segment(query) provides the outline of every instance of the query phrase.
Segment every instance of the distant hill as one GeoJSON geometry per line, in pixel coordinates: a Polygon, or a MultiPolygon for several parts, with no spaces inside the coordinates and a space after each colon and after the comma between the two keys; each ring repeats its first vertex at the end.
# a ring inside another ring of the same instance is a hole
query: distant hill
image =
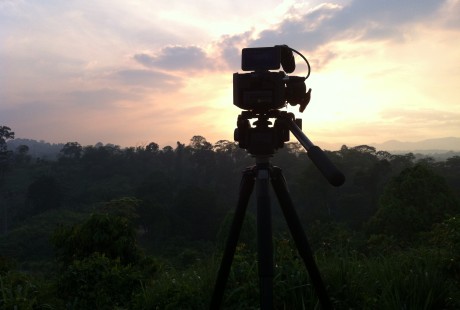
{"type": "Polygon", "coordinates": [[[430,154],[452,152],[460,152],[460,138],[454,137],[445,137],[447,138],[428,139],[420,141],[414,142],[402,142],[397,140],[393,140],[387,141],[383,143],[375,143],[369,144],[379,150],[384,150],[390,152],[394,152],[398,153],[405,152],[414,152],[426,154],[430,154]]]}
{"type": "Polygon", "coordinates": [[[28,154],[35,158],[40,158],[45,159],[52,160],[56,159],[61,149],[63,148],[64,144],[61,143],[57,144],[53,144],[46,142],[42,140],[38,141],[30,139],[26,139],[16,138],[18,139],[11,140],[7,142],[8,149],[15,151],[18,146],[22,145],[26,145],[30,148],[28,154]]]}

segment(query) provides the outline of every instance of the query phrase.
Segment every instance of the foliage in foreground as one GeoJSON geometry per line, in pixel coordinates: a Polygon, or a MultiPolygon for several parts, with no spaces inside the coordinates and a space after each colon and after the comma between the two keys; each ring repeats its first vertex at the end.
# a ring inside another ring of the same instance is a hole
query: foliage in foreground
{"type": "MultiPolygon", "coordinates": [[[[206,258],[205,253],[185,251],[190,263],[185,267],[167,261],[159,262],[145,257],[135,262],[123,264],[119,258],[109,258],[104,253],[95,252],[62,266],[61,273],[45,281],[39,277],[13,271],[14,267],[3,261],[0,276],[0,309],[59,309],[116,309],[204,309],[208,305],[220,259],[219,255],[206,258]]],[[[315,256],[335,309],[458,309],[460,297],[458,266],[452,263],[459,258],[457,237],[460,227],[458,218],[451,218],[438,225],[427,235],[419,235],[432,242],[417,248],[400,249],[384,255],[365,254],[355,249],[361,237],[349,235],[353,240],[326,245],[319,248],[315,256]]],[[[276,237],[275,242],[275,257],[274,300],[276,309],[318,309],[319,303],[302,261],[299,257],[292,241],[285,237],[276,237]]],[[[225,293],[224,309],[259,309],[256,251],[242,242],[238,247],[225,293]]],[[[318,223],[316,229],[317,233],[327,232],[332,226],[318,223]]],[[[318,237],[312,232],[312,239],[318,237]]],[[[335,231],[344,230],[343,226],[335,231]]]]}
{"type": "MultiPolygon", "coordinates": [[[[450,278],[442,264],[443,257],[437,252],[424,249],[402,251],[386,257],[369,257],[342,249],[334,249],[339,252],[322,253],[317,256],[317,261],[331,298],[336,309],[458,309],[460,292],[454,279],[450,278]]],[[[143,285],[141,292],[136,296],[135,309],[206,309],[212,290],[212,280],[209,276],[210,270],[214,271],[217,266],[216,261],[196,264],[187,270],[169,269],[158,277],[143,285]]],[[[318,309],[319,303],[302,261],[296,255],[290,241],[281,238],[277,243],[277,260],[274,285],[275,309],[318,309]]],[[[259,308],[257,265],[254,253],[243,247],[239,248],[233,264],[230,278],[225,291],[224,309],[255,309],[259,308]]]]}

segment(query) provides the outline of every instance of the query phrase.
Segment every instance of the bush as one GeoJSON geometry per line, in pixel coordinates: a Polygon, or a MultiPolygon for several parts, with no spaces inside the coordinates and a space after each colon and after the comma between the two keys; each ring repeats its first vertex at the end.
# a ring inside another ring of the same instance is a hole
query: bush
{"type": "Polygon", "coordinates": [[[440,250],[443,256],[442,264],[448,273],[460,284],[460,216],[454,216],[441,223],[435,225],[433,229],[430,233],[430,240],[433,245],[440,250]]]}
{"type": "Polygon", "coordinates": [[[41,290],[42,288],[30,277],[22,273],[14,271],[10,271],[0,275],[0,309],[22,309],[26,310],[39,309],[51,309],[51,306],[42,302],[41,290]]]}
{"type": "Polygon", "coordinates": [[[93,214],[87,221],[69,228],[62,226],[57,229],[54,234],[52,240],[55,246],[58,260],[65,265],[71,264],[75,260],[81,260],[97,252],[111,259],[118,259],[124,264],[136,264],[142,256],[140,249],[137,245],[136,240],[136,232],[131,221],[123,217],[106,214],[93,214]]]}
{"type": "Polygon", "coordinates": [[[140,280],[142,277],[139,270],[129,265],[126,266],[121,264],[120,260],[112,260],[101,254],[97,253],[81,260],[75,260],[60,276],[58,282],[59,293],[66,302],[72,304],[75,309],[113,309],[116,307],[127,307],[129,304],[134,291],[140,286],[140,280]]]}
{"type": "Polygon", "coordinates": [[[133,299],[132,306],[135,309],[184,309],[206,309],[208,306],[208,298],[207,294],[210,294],[209,280],[203,267],[198,267],[195,265],[184,271],[180,271],[171,267],[166,268],[156,277],[148,281],[143,282],[141,288],[137,292],[133,299]]]}
{"type": "Polygon", "coordinates": [[[325,281],[329,286],[329,291],[336,309],[349,309],[353,308],[368,309],[453,309],[457,307],[453,303],[454,297],[457,293],[453,283],[443,271],[440,265],[440,257],[434,252],[420,249],[401,252],[395,254],[371,258],[355,255],[330,257],[324,261],[320,260],[319,265],[323,273],[325,281]]]}
{"type": "Polygon", "coordinates": [[[384,234],[391,235],[402,241],[408,243],[412,242],[418,233],[429,231],[433,224],[442,222],[448,214],[456,214],[459,210],[460,206],[455,196],[450,189],[444,178],[436,174],[426,166],[420,164],[404,170],[396,177],[390,181],[380,199],[378,211],[372,219],[367,223],[367,229],[370,234],[384,234]]]}

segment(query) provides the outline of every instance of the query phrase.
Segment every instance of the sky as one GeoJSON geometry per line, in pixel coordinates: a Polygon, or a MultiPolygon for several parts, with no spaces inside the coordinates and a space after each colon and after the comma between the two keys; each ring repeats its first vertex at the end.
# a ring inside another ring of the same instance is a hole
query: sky
{"type": "MultiPolygon", "coordinates": [[[[287,107],[303,120],[303,130],[313,142],[333,148],[344,144],[351,145],[379,143],[389,140],[411,141],[460,136],[460,0],[338,0],[334,1],[260,0],[195,0],[144,1],[100,0],[89,1],[75,0],[0,0],[0,125],[9,126],[18,137],[57,143],[76,141],[83,145],[92,145],[98,142],[117,144],[124,147],[145,145],[151,142],[175,147],[177,141],[187,144],[193,135],[201,135],[212,143],[222,139],[232,140],[237,117],[242,110],[233,105],[232,74],[241,71],[241,49],[247,47],[262,47],[286,44],[302,53],[310,61],[312,72],[306,83],[312,90],[312,100],[303,114],[297,112],[298,107],[287,107]]],[[[296,56],[297,70],[289,75],[306,76],[307,68],[300,58],[296,56]]]]}

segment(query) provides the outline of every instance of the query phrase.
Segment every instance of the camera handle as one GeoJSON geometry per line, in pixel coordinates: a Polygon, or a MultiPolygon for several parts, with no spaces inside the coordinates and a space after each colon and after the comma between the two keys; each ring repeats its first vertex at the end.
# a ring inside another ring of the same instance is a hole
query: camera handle
{"type": "Polygon", "coordinates": [[[322,174],[328,181],[332,185],[337,187],[342,185],[345,181],[345,177],[341,171],[334,165],[320,147],[314,145],[302,131],[299,127],[292,118],[284,118],[287,122],[288,128],[306,150],[309,157],[322,174]]]}

